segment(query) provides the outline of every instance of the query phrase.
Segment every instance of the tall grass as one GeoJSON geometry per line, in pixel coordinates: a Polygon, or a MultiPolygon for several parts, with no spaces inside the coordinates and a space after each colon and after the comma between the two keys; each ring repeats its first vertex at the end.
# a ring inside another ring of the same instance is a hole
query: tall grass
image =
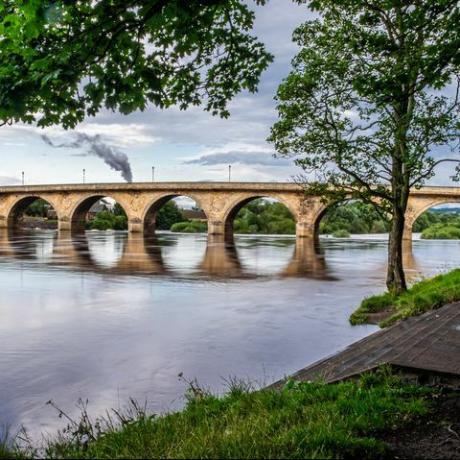
{"type": "Polygon", "coordinates": [[[227,395],[219,398],[195,388],[184,410],[162,416],[149,415],[138,408],[129,416],[116,414],[117,424],[112,418],[98,421],[94,424],[85,415],[58,438],[48,443],[41,452],[48,458],[348,458],[377,458],[385,453],[386,445],[377,438],[379,431],[399,427],[413,417],[427,413],[425,397],[431,391],[423,387],[404,384],[384,369],[374,374],[365,374],[359,381],[334,384],[289,381],[281,391],[270,389],[254,391],[243,385],[233,385],[227,395]]]}

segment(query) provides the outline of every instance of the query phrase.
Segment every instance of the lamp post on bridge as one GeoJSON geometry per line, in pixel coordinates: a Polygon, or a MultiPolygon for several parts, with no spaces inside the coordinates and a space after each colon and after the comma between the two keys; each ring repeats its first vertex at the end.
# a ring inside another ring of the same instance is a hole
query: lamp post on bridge
{"type": "Polygon", "coordinates": [[[84,167],[82,171],[83,184],[85,184],[86,178],[86,170],[84,167]]]}
{"type": "Polygon", "coordinates": [[[231,165],[229,165],[228,168],[228,181],[231,182],[231,165]]]}
{"type": "Polygon", "coordinates": [[[155,180],[155,168],[156,167],[152,166],[152,182],[156,181],[155,180]]]}
{"type": "Polygon", "coordinates": [[[22,185],[24,186],[25,183],[24,178],[24,171],[22,171],[22,185]]]}

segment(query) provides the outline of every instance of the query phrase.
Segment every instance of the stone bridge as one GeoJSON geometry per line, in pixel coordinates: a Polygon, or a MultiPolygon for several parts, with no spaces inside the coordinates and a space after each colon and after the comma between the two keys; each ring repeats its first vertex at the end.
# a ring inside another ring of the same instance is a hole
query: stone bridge
{"type": "MultiPolygon", "coordinates": [[[[52,185],[8,186],[0,187],[0,227],[14,227],[29,204],[38,198],[42,198],[52,205],[57,214],[59,230],[77,230],[84,226],[87,212],[99,200],[104,197],[111,197],[122,206],[128,217],[128,231],[134,232],[154,231],[156,213],[166,202],[175,197],[184,196],[193,199],[206,215],[208,220],[208,234],[220,237],[232,236],[234,218],[242,207],[254,199],[264,197],[276,199],[285,204],[296,221],[296,235],[300,238],[312,238],[316,236],[319,223],[327,208],[319,197],[306,196],[300,185],[294,183],[186,182],[154,182],[150,183],[115,183],[52,185]]],[[[406,218],[405,239],[411,239],[413,222],[425,211],[434,206],[445,203],[460,202],[460,187],[424,187],[411,193],[406,218]]]]}

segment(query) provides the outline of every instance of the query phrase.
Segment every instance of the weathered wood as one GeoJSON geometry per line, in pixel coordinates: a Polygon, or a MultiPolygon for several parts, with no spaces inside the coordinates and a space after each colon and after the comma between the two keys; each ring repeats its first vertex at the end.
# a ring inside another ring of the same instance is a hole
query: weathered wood
{"type": "MultiPolygon", "coordinates": [[[[331,383],[352,377],[383,364],[388,364],[414,372],[451,375],[460,378],[460,302],[456,302],[417,317],[409,318],[383,330],[377,332],[351,345],[339,353],[319,361],[299,371],[290,377],[293,379],[304,381],[323,380],[331,383]]],[[[271,386],[280,387],[286,379],[282,379],[271,386]]]]}

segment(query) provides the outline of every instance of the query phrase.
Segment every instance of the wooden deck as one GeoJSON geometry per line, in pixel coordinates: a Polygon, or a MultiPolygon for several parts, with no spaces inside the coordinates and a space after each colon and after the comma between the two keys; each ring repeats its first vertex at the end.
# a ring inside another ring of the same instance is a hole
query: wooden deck
{"type": "MultiPolygon", "coordinates": [[[[327,382],[334,382],[356,376],[365,371],[373,369],[382,364],[388,364],[411,373],[420,374],[428,374],[442,376],[460,381],[460,302],[456,302],[417,317],[409,318],[390,327],[377,332],[351,345],[341,352],[332,356],[317,362],[295,373],[291,378],[304,381],[321,379],[327,382]]],[[[285,381],[276,382],[273,386],[278,387],[285,381]]]]}

